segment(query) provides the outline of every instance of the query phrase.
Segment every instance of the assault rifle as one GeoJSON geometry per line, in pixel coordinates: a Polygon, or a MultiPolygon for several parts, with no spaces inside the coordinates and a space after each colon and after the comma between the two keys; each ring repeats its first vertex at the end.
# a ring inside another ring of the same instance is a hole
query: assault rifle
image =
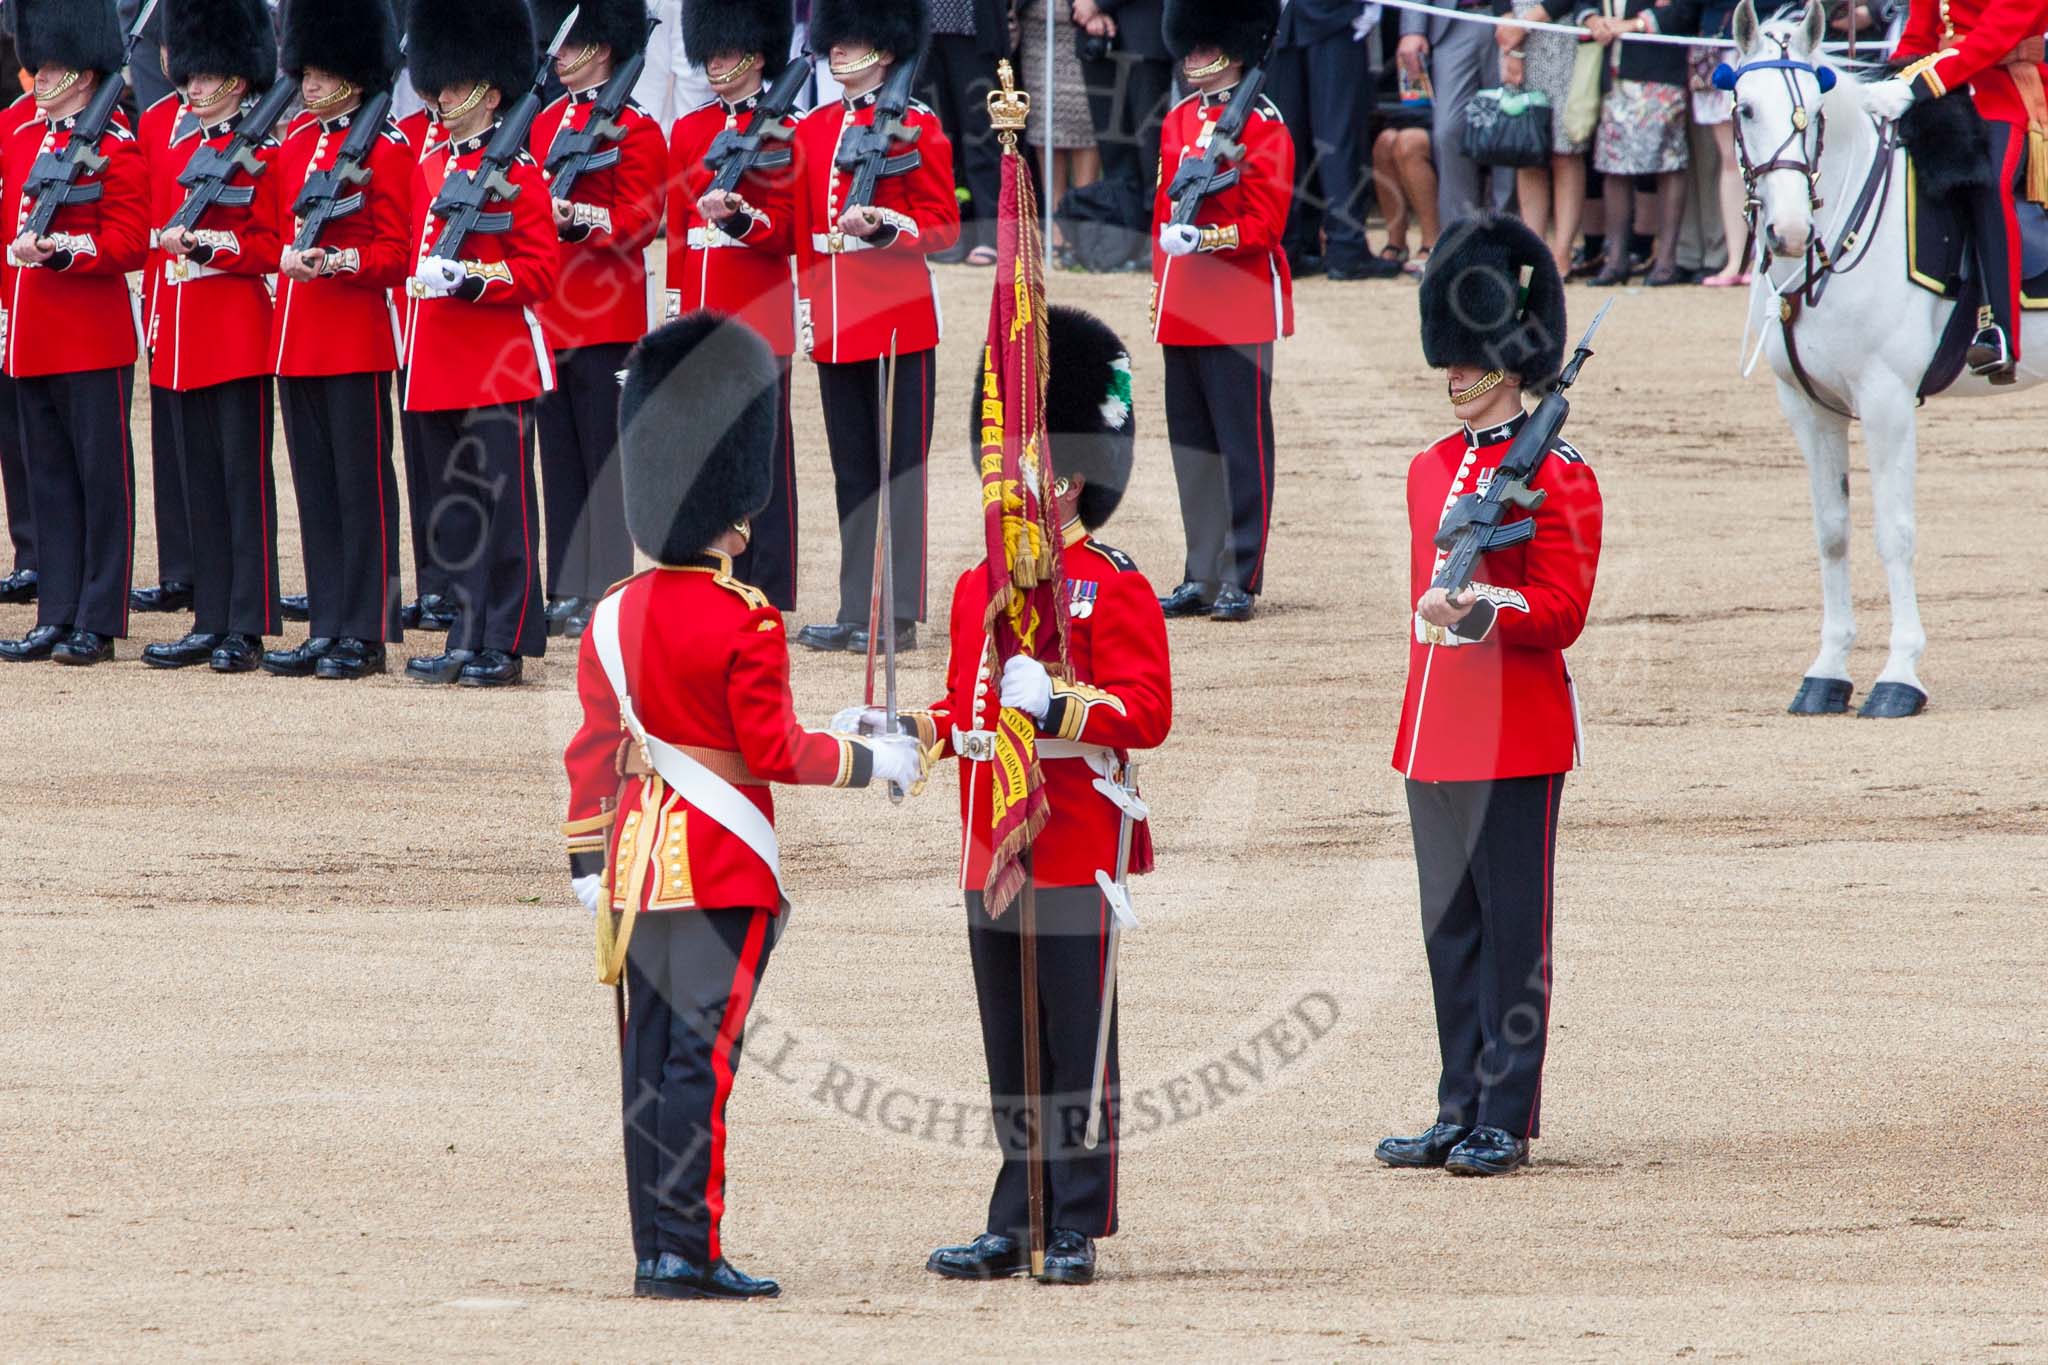
{"type": "Polygon", "coordinates": [[[1261,98],[1270,51],[1249,69],[1232,92],[1227,106],[1215,125],[1202,155],[1182,162],[1167,190],[1172,207],[1169,222],[1175,225],[1192,226],[1204,200],[1236,184],[1240,178],[1239,166],[1246,154],[1241,138],[1261,98]]]}
{"type": "Polygon", "coordinates": [[[385,128],[392,100],[389,91],[379,91],[362,104],[353,114],[350,129],[331,169],[311,171],[292,211],[303,223],[291,246],[296,253],[316,248],[330,223],[358,212],[363,204],[362,188],[371,178],[367,162],[385,128]]]}
{"type": "Polygon", "coordinates": [[[107,164],[98,149],[126,88],[125,65],[132,60],[145,26],[158,5],[158,0],[149,0],[140,9],[127,35],[123,70],[107,74],[74,125],[66,148],[61,152],[45,152],[36,157],[22,190],[34,204],[20,231],[39,240],[49,235],[58,209],[68,204],[89,203],[100,199],[104,188],[98,184],[80,185],[78,181],[84,174],[98,174],[107,164]]]}
{"type": "Polygon", "coordinates": [[[735,190],[747,174],[755,170],[780,170],[792,164],[793,151],[788,144],[793,132],[785,124],[810,77],[810,65],[806,55],[791,60],[760,99],[744,131],[728,129],[720,132],[706,155],[705,165],[715,173],[708,193],[727,193],[735,190]]]}
{"type": "Polygon", "coordinates": [[[1534,537],[1537,527],[1533,517],[1505,524],[1510,507],[1534,512],[1545,503],[1547,492],[1527,486],[1550,452],[1568,416],[1569,404],[1564,396],[1586,360],[1592,356],[1591,341],[1613,303],[1611,298],[1596,315],[1555,384],[1520,428],[1484,493],[1464,494],[1446,516],[1433,541],[1447,556],[1432,585],[1455,596],[1471,585],[1479,558],[1486,553],[1522,545],[1534,537]]]}
{"type": "Polygon", "coordinates": [[[914,61],[895,65],[881,87],[872,124],[847,129],[835,161],[836,168],[854,177],[842,211],[872,206],[880,179],[910,173],[922,164],[921,154],[916,148],[891,156],[890,147],[895,143],[915,144],[923,130],[908,126],[903,120],[912,99],[919,63],[914,61]]]}
{"type": "MultiPolygon", "coordinates": [[[[560,132],[551,146],[545,166],[554,199],[569,199],[576,181],[587,172],[604,169],[619,162],[620,154],[617,145],[624,131],[617,122],[644,70],[646,55],[644,50],[616,67],[594,100],[591,114],[582,128],[560,132]]],[[[658,22],[650,13],[645,23],[650,36],[658,22]]]]}
{"type": "Polygon", "coordinates": [[[252,184],[231,188],[228,183],[238,169],[253,179],[260,178],[267,168],[256,154],[299,93],[299,82],[281,77],[237,122],[225,146],[217,149],[202,142],[177,180],[187,191],[186,198],[166,226],[166,231],[195,230],[214,206],[239,207],[252,203],[256,192],[252,184]]]}
{"type": "Polygon", "coordinates": [[[542,108],[540,95],[558,55],[580,15],[580,6],[572,9],[543,54],[533,82],[508,113],[503,114],[474,174],[451,170],[431,208],[432,214],[446,223],[427,256],[431,259],[461,261],[463,249],[470,234],[494,235],[510,230],[514,218],[509,211],[486,212],[484,205],[493,197],[509,202],[521,192],[504,174],[525,153],[532,124],[542,108]]]}

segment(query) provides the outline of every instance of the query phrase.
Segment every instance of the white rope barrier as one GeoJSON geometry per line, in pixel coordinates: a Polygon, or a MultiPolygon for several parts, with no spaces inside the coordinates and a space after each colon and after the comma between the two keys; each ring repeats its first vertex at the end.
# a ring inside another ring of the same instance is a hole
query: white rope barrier
{"type": "MultiPolygon", "coordinates": [[[[1417,0],[1374,0],[1382,7],[1435,15],[1457,21],[1569,35],[1579,39],[1591,38],[1591,30],[1579,26],[1546,21],[1524,20],[1450,8],[1417,0]]],[[[1694,47],[1734,49],[1735,44],[1727,39],[1651,33],[1625,33],[1617,35],[1616,41],[1694,47]]],[[[1832,40],[1821,45],[1832,56],[1839,56],[1848,46],[1846,41],[1832,40]]],[[[1858,64],[1881,65],[1885,63],[1857,59],[1858,64]]]]}

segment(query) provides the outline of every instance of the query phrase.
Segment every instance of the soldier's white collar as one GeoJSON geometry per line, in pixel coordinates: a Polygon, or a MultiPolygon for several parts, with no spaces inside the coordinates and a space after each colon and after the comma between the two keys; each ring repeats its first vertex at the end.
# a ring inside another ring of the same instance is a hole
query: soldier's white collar
{"type": "Polygon", "coordinates": [[[1469,423],[1462,428],[1468,448],[1475,449],[1504,443],[1512,440],[1527,420],[1527,411],[1518,413],[1505,422],[1474,429],[1469,423]]]}

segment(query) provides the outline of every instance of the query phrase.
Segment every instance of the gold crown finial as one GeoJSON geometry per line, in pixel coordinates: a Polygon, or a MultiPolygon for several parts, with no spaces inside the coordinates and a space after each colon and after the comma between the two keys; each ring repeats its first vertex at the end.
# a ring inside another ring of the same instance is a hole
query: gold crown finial
{"type": "Polygon", "coordinates": [[[999,62],[998,77],[1001,88],[990,92],[987,97],[987,107],[992,126],[999,136],[1011,142],[1026,128],[1031,106],[1031,95],[1016,88],[1013,69],[1008,59],[999,62]]]}

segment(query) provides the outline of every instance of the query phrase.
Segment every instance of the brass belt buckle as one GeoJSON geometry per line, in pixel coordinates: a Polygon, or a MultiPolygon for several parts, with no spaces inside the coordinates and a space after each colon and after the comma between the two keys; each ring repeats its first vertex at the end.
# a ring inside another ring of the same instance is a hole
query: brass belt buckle
{"type": "Polygon", "coordinates": [[[996,734],[992,731],[982,730],[964,731],[956,729],[954,733],[954,747],[959,756],[969,761],[983,763],[993,761],[996,749],[996,734]]]}

